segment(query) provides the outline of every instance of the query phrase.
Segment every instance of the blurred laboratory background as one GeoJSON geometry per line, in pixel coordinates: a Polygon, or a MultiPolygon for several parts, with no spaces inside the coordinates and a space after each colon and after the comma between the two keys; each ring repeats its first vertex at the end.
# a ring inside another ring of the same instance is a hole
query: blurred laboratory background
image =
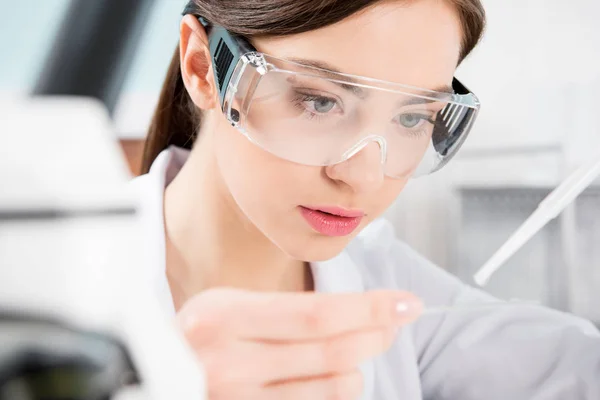
{"type": "MultiPolygon", "coordinates": [[[[580,164],[591,157],[600,157],[600,23],[600,3],[596,0],[484,0],[490,22],[483,43],[460,68],[457,75],[481,98],[482,110],[474,131],[456,160],[440,172],[411,182],[387,215],[396,227],[398,236],[439,265],[468,282],[472,282],[472,275],[534,210],[543,197],[580,164]]],[[[600,183],[589,188],[558,218],[543,229],[494,276],[486,289],[499,297],[536,300],[555,308],[573,312],[600,324],[600,183]]],[[[180,15],[185,0],[155,0],[146,2],[149,8],[134,36],[139,39],[133,59],[123,70],[112,114],[115,128],[133,174],[138,173],[144,137],[178,36],[180,15]]],[[[24,95],[33,92],[48,66],[55,39],[68,19],[71,0],[0,1],[4,17],[0,26],[0,98],[24,95]]],[[[90,7],[100,7],[115,1],[90,2],[90,7]]]]}

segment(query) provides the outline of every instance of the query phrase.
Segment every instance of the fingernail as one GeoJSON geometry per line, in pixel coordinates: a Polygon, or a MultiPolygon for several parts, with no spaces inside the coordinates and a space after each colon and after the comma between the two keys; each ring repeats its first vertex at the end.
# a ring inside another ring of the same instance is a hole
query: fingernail
{"type": "Polygon", "coordinates": [[[398,315],[402,316],[406,316],[422,312],[423,306],[422,302],[418,300],[414,299],[415,300],[401,301],[396,303],[395,311],[398,315]]]}

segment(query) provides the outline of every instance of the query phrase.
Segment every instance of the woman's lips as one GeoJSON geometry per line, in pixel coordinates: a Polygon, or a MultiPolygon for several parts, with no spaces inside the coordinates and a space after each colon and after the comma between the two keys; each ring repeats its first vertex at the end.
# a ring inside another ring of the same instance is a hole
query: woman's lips
{"type": "Polygon", "coordinates": [[[327,236],[337,237],[346,236],[352,233],[360,224],[365,214],[361,211],[355,210],[347,210],[336,207],[319,207],[312,208],[300,206],[300,210],[302,215],[311,227],[316,231],[327,236]]]}

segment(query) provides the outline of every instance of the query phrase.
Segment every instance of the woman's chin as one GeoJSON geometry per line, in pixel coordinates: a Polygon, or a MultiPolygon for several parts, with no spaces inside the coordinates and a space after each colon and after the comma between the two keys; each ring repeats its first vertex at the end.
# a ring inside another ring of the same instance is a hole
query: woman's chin
{"type": "Polygon", "coordinates": [[[309,240],[303,241],[298,241],[288,246],[280,246],[281,249],[293,259],[300,260],[307,262],[320,262],[329,260],[339,255],[354,237],[354,235],[347,237],[328,237],[319,235],[319,236],[310,238],[309,240]]]}

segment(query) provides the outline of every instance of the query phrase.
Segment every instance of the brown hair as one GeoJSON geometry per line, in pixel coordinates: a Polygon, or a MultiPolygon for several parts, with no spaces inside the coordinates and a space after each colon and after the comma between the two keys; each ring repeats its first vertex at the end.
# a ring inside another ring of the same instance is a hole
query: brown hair
{"type": "MultiPolygon", "coordinates": [[[[250,38],[260,36],[282,36],[296,34],[317,29],[334,24],[382,0],[251,0],[237,1],[215,0],[195,0],[190,3],[194,15],[203,17],[210,22],[220,25],[232,32],[250,38]]],[[[149,130],[144,150],[142,165],[142,173],[147,173],[152,163],[161,151],[172,145],[187,148],[191,148],[200,125],[200,112],[191,100],[184,86],[181,74],[179,48],[177,47],[172,59],[149,130]]],[[[460,62],[472,51],[481,38],[485,25],[485,13],[480,0],[446,0],[453,3],[457,9],[461,21],[464,34],[460,62]]]]}

